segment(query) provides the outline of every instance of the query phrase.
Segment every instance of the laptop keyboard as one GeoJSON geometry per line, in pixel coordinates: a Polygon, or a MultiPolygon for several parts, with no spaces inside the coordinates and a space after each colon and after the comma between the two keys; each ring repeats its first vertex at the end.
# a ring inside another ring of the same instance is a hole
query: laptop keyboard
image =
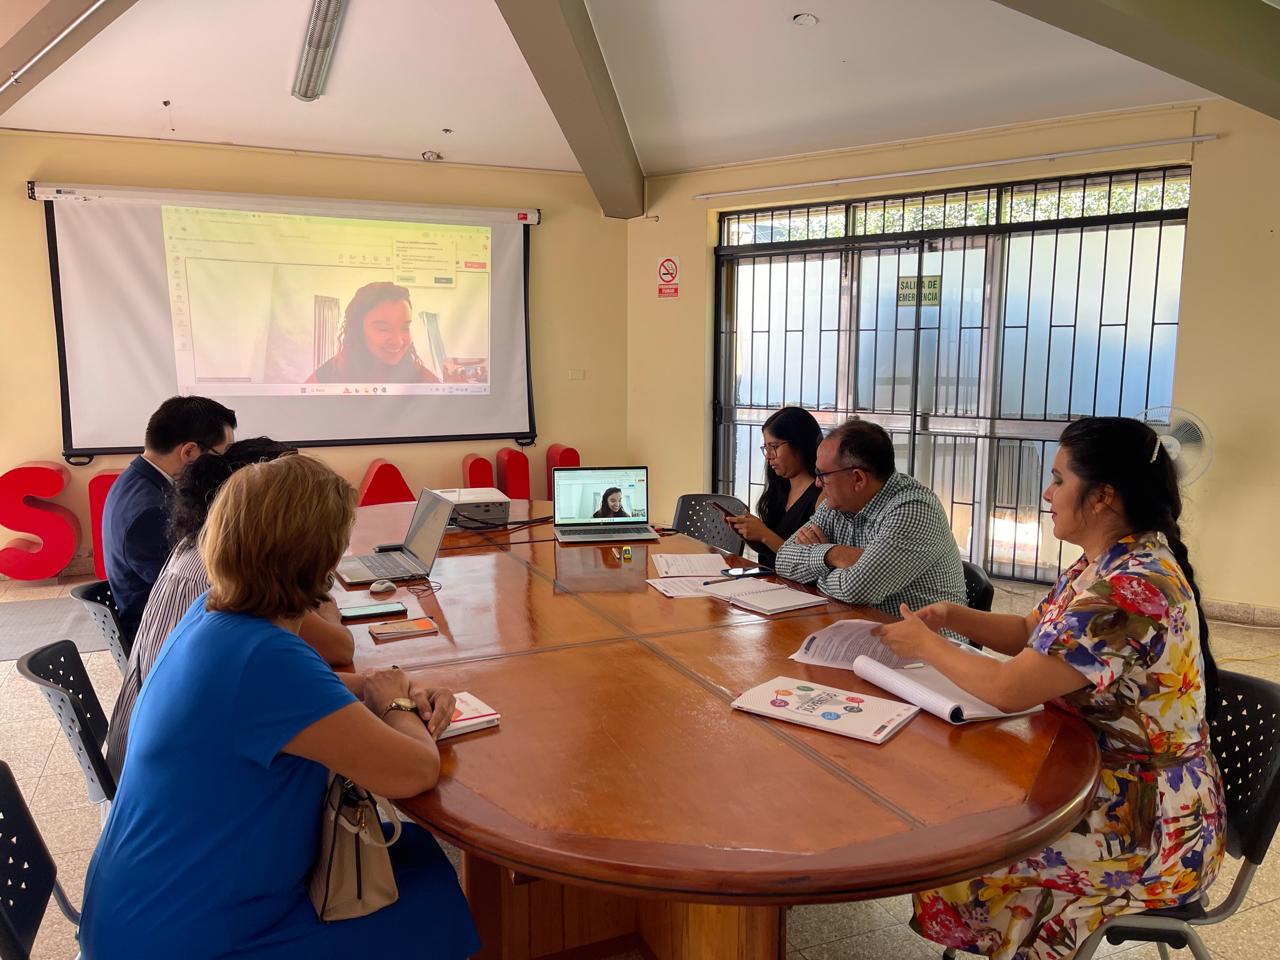
{"type": "Polygon", "coordinates": [[[649,526],[636,526],[632,527],[607,525],[609,526],[592,527],[573,531],[565,531],[562,535],[572,537],[597,536],[604,534],[622,536],[636,536],[646,534],[650,532],[649,526]]]}
{"type": "Polygon", "coordinates": [[[370,573],[380,578],[415,576],[422,576],[421,570],[404,562],[398,553],[382,553],[360,556],[361,563],[368,569],[370,573]]]}

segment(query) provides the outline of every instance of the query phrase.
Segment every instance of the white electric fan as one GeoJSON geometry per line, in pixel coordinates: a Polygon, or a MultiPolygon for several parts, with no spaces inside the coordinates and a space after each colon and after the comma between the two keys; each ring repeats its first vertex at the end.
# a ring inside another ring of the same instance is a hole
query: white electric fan
{"type": "Polygon", "coordinates": [[[1181,484],[1186,485],[1196,482],[1208,469],[1213,459],[1213,440],[1208,428],[1198,416],[1182,408],[1169,406],[1151,407],[1139,414],[1137,418],[1145,422],[1156,432],[1174,464],[1181,484]]]}

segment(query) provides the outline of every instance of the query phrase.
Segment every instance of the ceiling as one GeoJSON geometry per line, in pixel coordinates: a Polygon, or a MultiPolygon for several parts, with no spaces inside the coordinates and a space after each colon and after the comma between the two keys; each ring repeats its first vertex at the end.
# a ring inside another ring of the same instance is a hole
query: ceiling
{"type": "MultiPolygon", "coordinates": [[[[1196,86],[986,0],[587,0],[587,7],[643,169],[652,174],[1209,96],[1196,86]],[[795,27],[791,16],[804,10],[819,17],[815,26],[795,27]]],[[[437,149],[448,161],[561,170],[579,167],[496,5],[488,0],[380,0],[349,5],[324,95],[312,104],[293,99],[290,90],[311,0],[140,0],[0,117],[0,126],[409,158],[437,149]]]]}
{"type": "Polygon", "coordinates": [[[291,97],[291,88],[311,8],[309,0],[139,0],[0,117],[0,126],[32,129],[195,141],[416,159],[428,148],[441,152],[448,161],[576,171],[576,161],[495,4],[485,0],[354,0],[345,15],[323,97],[307,104],[291,97]]]}
{"type": "Polygon", "coordinates": [[[648,174],[863,145],[1122,108],[1204,98],[1203,89],[987,0],[720,0],[692,3],[687,0],[586,0],[643,169],[648,174]],[[818,16],[816,26],[796,27],[791,17],[801,10],[818,16]]]}

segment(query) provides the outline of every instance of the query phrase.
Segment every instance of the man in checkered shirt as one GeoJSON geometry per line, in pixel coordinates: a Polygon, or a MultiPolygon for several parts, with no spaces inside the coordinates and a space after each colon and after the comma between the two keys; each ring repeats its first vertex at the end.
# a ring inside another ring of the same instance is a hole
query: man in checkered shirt
{"type": "Polygon", "coordinates": [[[777,551],[776,572],[800,583],[816,583],[823,592],[839,600],[898,614],[901,602],[913,610],[942,600],[966,605],[964,573],[957,546],[941,502],[930,489],[909,476],[896,471],[892,439],[879,425],[854,419],[835,429],[818,447],[816,477],[827,498],[807,526],[801,528],[777,551]]]}

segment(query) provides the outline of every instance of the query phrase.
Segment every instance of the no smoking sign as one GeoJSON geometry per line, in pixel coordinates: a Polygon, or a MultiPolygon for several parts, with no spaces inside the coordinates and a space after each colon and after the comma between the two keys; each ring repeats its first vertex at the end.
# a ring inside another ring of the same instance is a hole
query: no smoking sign
{"type": "Polygon", "coordinates": [[[659,299],[673,299],[679,297],[679,257],[664,257],[659,262],[657,272],[657,295],[659,299]]]}

